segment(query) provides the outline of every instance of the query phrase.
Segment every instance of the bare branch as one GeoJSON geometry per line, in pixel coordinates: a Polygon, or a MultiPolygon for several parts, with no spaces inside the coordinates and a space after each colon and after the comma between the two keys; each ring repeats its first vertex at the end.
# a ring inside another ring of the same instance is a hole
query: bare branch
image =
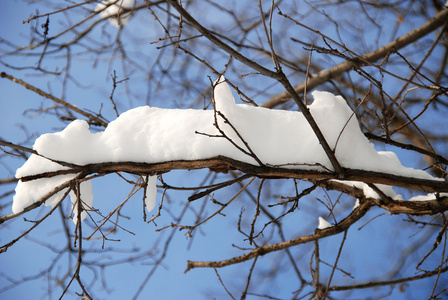
{"type": "MultiPolygon", "coordinates": [[[[343,73],[348,71],[355,67],[360,67],[364,65],[368,65],[380,59],[385,57],[390,53],[401,49],[446,24],[448,17],[448,9],[442,10],[430,20],[418,28],[404,35],[384,46],[376,50],[358,57],[354,60],[346,61],[326,70],[324,70],[317,75],[294,87],[294,90],[299,94],[303,94],[305,88],[309,90],[313,89],[322,84],[338,76],[343,73]]],[[[262,105],[264,107],[272,108],[280,104],[290,97],[290,92],[284,92],[273,97],[262,105]]]]}
{"type": "Polygon", "coordinates": [[[20,79],[14,77],[3,72],[0,74],[1,78],[6,78],[25,87],[26,88],[44,97],[49,99],[70,109],[88,118],[90,124],[100,126],[107,127],[107,122],[103,120],[98,116],[95,116],[82,110],[71,104],[58,98],[39,89],[27,83],[20,79]]]}

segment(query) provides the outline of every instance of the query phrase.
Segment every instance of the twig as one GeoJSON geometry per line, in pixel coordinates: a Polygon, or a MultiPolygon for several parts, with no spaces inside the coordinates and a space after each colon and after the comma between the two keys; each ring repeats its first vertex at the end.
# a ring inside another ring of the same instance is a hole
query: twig
{"type": "MultiPolygon", "coordinates": [[[[252,274],[255,267],[256,263],[258,259],[256,256],[251,266],[249,273],[247,277],[247,281],[245,289],[242,294],[241,298],[239,299],[243,300],[247,298],[246,297],[249,287],[251,279],[252,274]]],[[[216,268],[215,269],[216,271],[216,268]]]]}
{"type": "MultiPolygon", "coordinates": [[[[339,64],[329,69],[322,71],[316,76],[298,85],[294,86],[294,90],[299,94],[303,94],[305,87],[309,90],[313,89],[322,84],[339,75],[352,69],[358,63],[367,65],[380,59],[388,55],[388,53],[401,49],[425,36],[446,23],[448,19],[448,9],[444,9],[431,19],[421,26],[402,36],[382,47],[376,50],[358,57],[356,61],[350,60],[339,64]]],[[[261,106],[271,108],[284,103],[284,99],[288,98],[290,94],[289,92],[284,92],[273,97],[261,106]]]]}
{"type": "Polygon", "coordinates": [[[222,135],[224,137],[229,141],[237,148],[244,153],[250,156],[255,159],[260,166],[264,166],[264,164],[258,157],[251,148],[250,146],[241,135],[233,125],[224,114],[219,111],[215,110],[218,115],[223,119],[226,124],[228,124],[237,135],[240,140],[245,146],[247,150],[247,151],[242,148],[235,143],[219,126],[215,116],[215,121],[214,125],[219,131],[222,135]]]}
{"type": "Polygon", "coordinates": [[[113,74],[111,77],[113,81],[113,86],[109,99],[111,100],[113,107],[113,108],[115,112],[117,117],[119,116],[119,112],[118,112],[116,104],[113,98],[114,93],[116,88],[118,84],[128,80],[130,78],[125,78],[121,80],[117,81],[116,71],[114,69],[113,74]]]}
{"type": "Polygon", "coordinates": [[[210,188],[205,191],[191,195],[188,199],[189,202],[199,199],[219,189],[226,187],[235,183],[238,182],[242,181],[252,176],[250,175],[247,174],[243,175],[238,178],[221,183],[215,185],[211,188],[210,188]]]}
{"type": "Polygon", "coordinates": [[[49,99],[70,109],[88,118],[91,124],[106,127],[108,123],[104,121],[98,117],[84,111],[69,103],[58,98],[39,89],[27,83],[20,79],[14,77],[5,73],[6,72],[1,72],[0,77],[2,78],[6,78],[25,87],[26,88],[44,97],[49,99]]]}
{"type": "Polygon", "coordinates": [[[446,234],[446,233],[448,226],[448,219],[445,218],[444,223],[437,237],[435,243],[434,241],[433,247],[424,257],[418,264],[416,267],[416,269],[421,271],[419,268],[423,263],[437,248],[439,244],[440,244],[444,234],[446,234]]]}
{"type": "Polygon", "coordinates": [[[260,202],[261,192],[263,184],[265,181],[265,179],[262,179],[260,184],[259,187],[257,196],[256,207],[256,212],[255,212],[253,220],[251,224],[251,230],[249,236],[249,242],[251,246],[253,243],[254,238],[255,224],[257,219],[260,214],[260,202]]]}
{"type": "Polygon", "coordinates": [[[364,133],[365,136],[369,139],[392,145],[403,149],[408,150],[414,151],[431,157],[435,159],[437,161],[446,164],[448,164],[448,159],[440,155],[433,152],[434,151],[429,151],[411,144],[407,144],[390,139],[392,138],[382,137],[378,136],[371,133],[364,133]]]}
{"type": "Polygon", "coordinates": [[[226,287],[219,274],[216,268],[214,268],[215,273],[217,276],[219,281],[225,290],[227,294],[232,298],[230,299],[236,300],[230,292],[226,287]]]}
{"type": "Polygon", "coordinates": [[[319,231],[310,235],[301,237],[284,242],[282,242],[275,244],[271,244],[258,247],[246,254],[221,261],[188,261],[186,272],[195,268],[219,268],[239,263],[253,259],[258,256],[262,256],[268,253],[285,249],[294,246],[307,243],[312,241],[343,232],[349,228],[354,223],[364,216],[373,204],[369,201],[365,201],[346,218],[336,225],[319,231]]]}
{"type": "Polygon", "coordinates": [[[59,13],[73,8],[76,7],[91,3],[97,1],[95,0],[87,0],[87,1],[69,6],[66,7],[52,12],[40,15],[36,15],[27,19],[22,22],[23,24],[28,23],[33,20],[39,18],[47,16],[47,17],[53,14],[59,13]]]}
{"type": "Polygon", "coordinates": [[[387,281],[383,281],[371,282],[363,284],[354,285],[340,286],[334,286],[329,288],[329,291],[338,291],[351,290],[367,288],[371,288],[381,286],[395,285],[401,283],[417,280],[425,278],[431,277],[440,273],[444,273],[448,271],[448,266],[443,268],[438,268],[434,271],[426,272],[425,273],[420,275],[393,280],[387,281]]]}
{"type": "MultiPolygon", "coordinates": [[[[0,247],[0,253],[6,252],[8,249],[10,247],[33,230],[35,228],[44,220],[53,213],[55,209],[56,209],[69,193],[72,190],[69,188],[60,199],[52,208],[46,215],[37,221],[27,230],[19,236],[13,240],[6,244],[0,247]]],[[[66,187],[72,185],[75,181],[77,179],[73,179],[65,183],[63,188],[57,187],[61,190],[66,187]]],[[[58,192],[54,190],[49,194],[53,195],[58,192]]],[[[42,199],[47,199],[50,197],[48,194],[42,199]]],[[[18,215],[23,213],[27,211],[26,209],[21,213],[16,214],[14,215],[18,215]]],[[[42,203],[45,202],[41,200],[42,203]]],[[[3,219],[2,222],[4,221],[3,219]]]]}
{"type": "MultiPolygon", "coordinates": [[[[346,240],[347,235],[348,231],[348,228],[344,233],[344,235],[340,246],[338,252],[330,277],[328,281],[327,286],[325,290],[325,292],[327,292],[331,284],[332,279],[335,271],[337,267],[338,262],[340,258],[341,252],[342,254],[342,249],[346,240]]],[[[325,297],[324,298],[325,300],[325,297]]]]}

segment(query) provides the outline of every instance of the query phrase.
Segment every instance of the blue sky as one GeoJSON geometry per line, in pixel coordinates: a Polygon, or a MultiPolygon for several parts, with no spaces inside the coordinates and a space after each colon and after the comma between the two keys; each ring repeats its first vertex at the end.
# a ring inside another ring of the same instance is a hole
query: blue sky
{"type": "MultiPolygon", "coordinates": [[[[244,238],[236,229],[239,211],[232,210],[223,211],[231,217],[218,217],[209,222],[190,239],[185,236],[186,231],[176,231],[168,250],[166,258],[142,291],[139,299],[183,299],[187,298],[204,299],[227,299],[226,293],[219,282],[213,269],[193,270],[184,275],[187,260],[216,260],[229,258],[246,252],[232,247],[229,241],[236,241],[245,246],[244,238]]],[[[67,246],[63,223],[59,210],[32,232],[29,239],[22,239],[0,256],[0,272],[15,280],[36,275],[36,279],[0,294],[0,299],[57,299],[63,290],[53,282],[48,285],[44,275],[38,276],[56,256],[58,260],[49,274],[62,276],[77,258],[75,254],[58,256],[54,250],[62,249],[67,246]]],[[[87,55],[72,66],[72,74],[79,80],[79,85],[69,84],[65,93],[67,101],[95,112],[100,109],[110,121],[115,116],[108,98],[112,85],[110,80],[111,70],[116,68],[119,79],[130,77],[130,83],[127,90],[120,85],[115,95],[121,99],[119,106],[120,112],[148,102],[147,94],[154,88],[153,83],[142,83],[143,73],[128,71],[120,67],[119,60],[109,64],[95,64],[95,57],[87,55]]],[[[406,233],[398,232],[393,225],[403,219],[398,216],[384,216],[366,226],[378,226],[378,231],[357,230],[360,226],[383,212],[378,209],[368,214],[357,227],[351,228],[345,249],[351,249],[350,256],[344,258],[345,266],[358,278],[374,273],[382,277],[383,261],[392,264],[396,261],[396,255],[408,248],[408,237],[415,233],[415,228],[408,228],[406,233]],[[377,243],[385,239],[391,243],[377,243]]],[[[51,106],[52,102],[6,79],[0,79],[0,138],[15,143],[20,143],[29,138],[26,145],[31,146],[39,134],[60,131],[67,124],[50,115],[35,114],[32,110],[23,115],[24,110],[51,106]]],[[[96,252],[85,256],[92,264],[119,260],[127,256],[132,249],[149,249],[154,244],[161,250],[172,228],[159,233],[154,230],[172,222],[170,211],[163,214],[156,222],[159,227],[143,222],[141,194],[136,194],[121,212],[132,219],[121,218],[120,223],[135,236],[120,229],[112,238],[121,242],[107,242],[105,248],[112,247],[127,253],[101,251],[101,240],[85,242],[84,247],[96,252]]],[[[81,272],[96,299],[130,299],[150,271],[152,261],[146,255],[132,263],[120,264],[106,269],[107,289],[99,282],[100,276],[84,266],[81,272]]],[[[0,14],[0,37],[17,44],[26,45],[31,25],[21,23],[36,11],[34,6],[8,0],[3,2],[0,14]]],[[[106,212],[116,207],[129,193],[130,189],[116,174],[93,180],[95,197],[94,206],[106,212]]],[[[136,56],[154,50],[156,46],[149,43],[157,37],[157,24],[143,22],[152,19],[141,14],[127,29],[124,42],[138,41],[130,54],[136,56]]],[[[317,215],[324,211],[311,199],[302,204],[303,209],[285,219],[288,238],[312,233],[317,223],[317,215]]],[[[279,297],[287,299],[291,297],[290,291],[299,283],[290,271],[281,273],[273,280],[260,276],[254,285],[260,285],[259,291],[275,293],[279,297]]],[[[29,76],[26,70],[12,70],[0,64],[0,69],[47,91],[51,90],[57,96],[61,96],[61,83],[57,81],[51,82],[44,76],[29,76]]],[[[241,266],[224,268],[217,271],[238,299],[239,295],[233,287],[242,287],[251,266],[249,261],[241,266]]],[[[191,186],[200,182],[205,176],[205,172],[180,171],[164,176],[172,185],[191,186]]],[[[4,244],[32,225],[21,218],[0,225],[0,244],[4,244]]],[[[321,240],[321,255],[330,263],[334,260],[342,235],[321,240]]],[[[288,264],[283,252],[260,258],[259,268],[265,272],[279,264],[288,264]]],[[[19,158],[3,159],[0,169],[0,178],[11,177],[24,161],[19,158]]],[[[172,214],[179,214],[190,192],[171,192],[170,197],[172,214]]],[[[290,249],[298,260],[306,266],[309,260],[312,245],[302,245],[290,249]]],[[[162,98],[150,99],[154,105],[162,107],[177,107],[180,100],[169,98],[169,91],[161,91],[162,98]]],[[[433,279],[415,283],[413,296],[417,299],[427,295],[427,287],[433,285],[433,279]]],[[[11,64],[34,65],[37,57],[16,57],[16,61],[6,61],[11,64]]],[[[279,193],[294,195],[293,184],[285,181],[279,184],[279,193]]],[[[254,207],[243,195],[245,213],[249,223],[253,215],[254,207]]],[[[47,206],[24,216],[31,220],[41,217],[50,210],[47,206]]],[[[9,214],[12,195],[2,199],[2,215],[9,214]]],[[[71,289],[64,299],[78,299],[74,293],[81,291],[74,282],[71,289]]],[[[51,18],[50,35],[54,33],[60,24],[57,16],[51,18]]],[[[63,57],[44,63],[51,69],[57,69],[63,57]]],[[[99,41],[106,43],[108,36],[98,28],[95,34],[99,41]]],[[[195,215],[190,211],[182,222],[189,225],[193,222],[195,215]]],[[[14,189],[14,184],[0,186],[0,195],[14,189]]],[[[434,234],[427,236],[423,232],[414,239],[433,240],[434,234]]],[[[3,275],[0,279],[0,289],[11,284],[3,275]]],[[[152,65],[153,56],[140,63],[142,68],[152,65]]],[[[201,210],[202,202],[198,201],[191,204],[196,211],[201,210]]],[[[405,297],[395,289],[391,298],[400,299],[405,297]]],[[[105,26],[104,30],[113,37],[115,28],[105,26]]],[[[210,73],[202,74],[203,83],[207,83],[210,73]]],[[[217,193],[219,199],[227,199],[229,194],[217,193]]],[[[354,299],[363,297],[363,291],[352,295],[354,299]]],[[[69,232],[73,233],[74,224],[68,220],[69,232]]],[[[66,214],[69,210],[68,198],[63,206],[66,214]]],[[[413,157],[409,156],[408,165],[416,164],[413,157]]],[[[354,203],[352,198],[344,207],[351,207],[354,203]]],[[[237,188],[232,188],[226,193],[237,193],[237,188]]],[[[418,258],[411,255],[405,259],[413,260],[418,258]]],[[[86,224],[85,235],[91,230],[86,224]]],[[[206,209],[210,211],[215,207],[208,205],[206,209]]],[[[44,7],[38,13],[46,12],[44,7]]],[[[137,250],[137,257],[143,250],[137,250]]],[[[273,183],[273,191],[278,187],[273,183]]]]}

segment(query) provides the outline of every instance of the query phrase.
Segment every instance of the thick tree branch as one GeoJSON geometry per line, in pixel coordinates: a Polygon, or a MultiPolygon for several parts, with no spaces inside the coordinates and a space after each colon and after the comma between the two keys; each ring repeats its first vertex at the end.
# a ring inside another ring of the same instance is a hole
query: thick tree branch
{"type": "MultiPolygon", "coordinates": [[[[23,182],[43,178],[47,178],[59,175],[77,173],[83,172],[85,174],[102,173],[125,172],[140,175],[153,174],[160,174],[175,170],[180,170],[213,169],[217,166],[221,169],[236,169],[250,176],[254,176],[262,178],[277,179],[284,178],[308,180],[309,181],[339,179],[336,173],[320,170],[296,169],[272,166],[258,166],[221,156],[211,158],[199,160],[184,160],[170,161],[150,164],[146,163],[126,162],[109,162],[85,165],[69,169],[32,175],[20,178],[23,182]]],[[[346,175],[346,180],[375,184],[382,184],[406,188],[428,192],[448,192],[448,182],[441,180],[422,179],[373,171],[343,168],[346,175]]],[[[329,187],[333,186],[328,184],[329,187]]]]}
{"type": "MultiPolygon", "coordinates": [[[[332,181],[338,179],[337,173],[312,170],[289,169],[280,167],[257,166],[221,156],[207,159],[187,161],[170,161],[151,164],[130,162],[108,163],[91,164],[53,172],[47,172],[20,178],[21,181],[28,181],[68,174],[77,174],[76,178],[86,177],[91,174],[106,174],[118,172],[125,172],[138,175],[148,175],[160,174],[175,170],[214,169],[217,165],[221,169],[225,168],[238,170],[245,173],[247,177],[251,176],[268,179],[300,179],[315,182],[319,181],[318,185],[330,190],[337,190],[359,198],[365,197],[361,190],[341,181],[332,181]]],[[[344,169],[347,180],[375,184],[383,184],[430,192],[448,192],[448,183],[444,181],[413,178],[385,173],[353,169],[344,169]]],[[[448,210],[448,197],[441,197],[438,201],[434,200],[426,201],[395,201],[384,203],[375,199],[371,199],[375,205],[387,210],[394,214],[431,215],[448,210]]],[[[72,179],[50,191],[44,198],[26,208],[23,212],[0,217],[0,224],[7,220],[12,219],[43,204],[46,200],[57,192],[69,186],[72,179]]]]}
{"type": "MultiPolygon", "coordinates": [[[[47,178],[59,175],[83,172],[87,174],[98,173],[126,172],[140,175],[153,174],[160,174],[175,170],[191,170],[208,168],[213,169],[218,165],[221,170],[225,166],[229,169],[236,169],[251,176],[256,176],[262,178],[272,178],[270,179],[284,178],[310,180],[339,179],[337,174],[331,172],[319,170],[293,169],[271,166],[257,166],[222,156],[199,160],[190,160],[170,161],[151,164],[146,163],[126,162],[109,162],[87,165],[59,171],[42,173],[21,178],[22,182],[42,178],[47,178]]],[[[366,170],[352,169],[344,168],[345,179],[351,181],[358,181],[366,183],[390,185],[428,192],[448,192],[448,183],[442,180],[436,180],[422,179],[366,170]]]]}

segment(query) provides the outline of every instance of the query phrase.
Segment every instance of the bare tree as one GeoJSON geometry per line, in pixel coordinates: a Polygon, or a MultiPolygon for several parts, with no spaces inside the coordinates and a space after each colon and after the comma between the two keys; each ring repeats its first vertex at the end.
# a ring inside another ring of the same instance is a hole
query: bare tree
{"type": "MultiPolygon", "coordinates": [[[[330,299],[408,297],[439,299],[448,297],[447,233],[448,187],[446,180],[448,133],[445,116],[447,112],[448,9],[439,1],[209,1],[103,1],[21,1],[40,9],[31,15],[20,15],[29,37],[1,33],[1,85],[6,89],[17,88],[36,104],[23,108],[22,137],[11,136],[13,124],[2,124],[1,149],[1,259],[19,265],[25,254],[32,256],[34,247],[45,249],[45,257],[26,268],[26,276],[8,268],[0,268],[0,292],[10,295],[43,277],[47,289],[32,292],[49,298],[73,295],[88,299],[116,296],[120,279],[133,290],[126,298],[146,298],[166,266],[177,266],[180,256],[185,273],[170,270],[183,278],[197,278],[207,283],[191,287],[203,298],[330,299]],[[260,160],[241,136],[247,153],[257,163],[253,164],[223,156],[191,160],[166,161],[152,164],[133,162],[103,162],[79,165],[69,161],[56,161],[66,169],[15,178],[15,170],[32,155],[43,155],[31,147],[38,134],[61,129],[75,119],[87,120],[93,132],[102,131],[124,111],[142,105],[170,108],[214,110],[216,128],[220,131],[218,119],[233,126],[229,119],[214,106],[214,80],[223,74],[241,102],[253,106],[302,112],[331,165],[317,169],[270,165],[260,160]],[[309,108],[311,90],[325,90],[342,96],[353,110],[362,132],[378,149],[394,151],[406,166],[427,171],[434,180],[347,167],[338,157],[309,108]],[[74,174],[71,180],[52,187],[44,197],[17,213],[10,213],[15,184],[63,174],[74,174]],[[143,206],[149,179],[157,174],[159,204],[148,216],[143,206]],[[92,208],[82,201],[79,186],[89,180],[102,187],[92,208]],[[403,199],[393,198],[381,189],[381,185],[393,186],[403,199]],[[57,204],[50,208],[41,205],[60,191],[57,204]],[[114,274],[127,266],[140,276],[114,274]],[[318,228],[317,217],[322,215],[332,226],[318,228]],[[73,224],[71,214],[78,220],[88,210],[86,221],[73,224]],[[67,198],[70,192],[74,193],[75,209],[67,198]]],[[[18,100],[2,96],[2,101],[13,107],[18,100]]],[[[165,290],[165,297],[174,291],[165,290]]]]}

